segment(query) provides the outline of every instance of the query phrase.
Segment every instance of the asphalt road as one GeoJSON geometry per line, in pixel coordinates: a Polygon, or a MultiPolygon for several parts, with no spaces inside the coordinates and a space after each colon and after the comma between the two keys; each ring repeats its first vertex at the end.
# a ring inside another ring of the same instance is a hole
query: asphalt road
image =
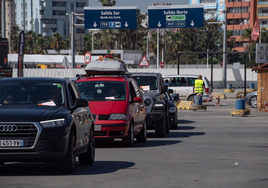
{"type": "Polygon", "coordinates": [[[56,165],[52,164],[38,163],[8,163],[0,167],[0,184],[2,188],[13,187],[95,187],[133,188],[154,187],[211,188],[268,188],[268,115],[264,112],[259,112],[255,109],[251,108],[251,114],[247,117],[238,116],[232,117],[231,110],[235,108],[235,98],[230,97],[230,99],[222,100],[219,107],[215,106],[216,101],[209,103],[206,111],[201,111],[179,110],[179,119],[178,130],[173,130],[168,134],[166,138],[156,138],[154,133],[151,129],[148,134],[148,141],[145,143],[135,143],[134,148],[123,148],[120,141],[105,143],[98,143],[96,150],[96,162],[91,166],[80,166],[77,160],[77,165],[75,173],[70,175],[62,175],[57,170],[56,165]]]}

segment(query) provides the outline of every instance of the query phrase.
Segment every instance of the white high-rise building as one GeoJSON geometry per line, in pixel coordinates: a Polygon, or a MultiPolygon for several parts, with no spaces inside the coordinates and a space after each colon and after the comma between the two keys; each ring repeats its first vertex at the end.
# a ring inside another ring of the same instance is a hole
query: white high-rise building
{"type": "MultiPolygon", "coordinates": [[[[53,36],[52,35],[53,32],[58,32],[65,37],[65,36],[69,34],[70,26],[70,13],[72,12],[80,14],[84,14],[84,6],[88,6],[88,0],[16,0],[16,22],[22,30],[24,27],[24,11],[23,13],[24,8],[23,1],[25,1],[25,31],[33,30],[36,34],[41,34],[45,37],[53,36]]],[[[84,33],[84,28],[80,27],[80,28],[77,27],[75,33],[84,33]]],[[[74,23],[85,23],[81,20],[77,19],[74,23]]]]}

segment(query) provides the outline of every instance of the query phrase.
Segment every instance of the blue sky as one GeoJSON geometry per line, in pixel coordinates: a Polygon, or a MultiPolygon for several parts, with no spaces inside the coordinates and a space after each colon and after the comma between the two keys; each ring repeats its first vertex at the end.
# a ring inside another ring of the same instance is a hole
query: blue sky
{"type": "MultiPolygon", "coordinates": [[[[189,0],[116,0],[116,6],[137,6],[138,9],[141,9],[141,13],[147,12],[148,6],[150,6],[154,3],[171,3],[173,5],[189,5],[189,0]]],[[[96,0],[89,0],[89,6],[101,6],[102,4],[96,0]]]]}

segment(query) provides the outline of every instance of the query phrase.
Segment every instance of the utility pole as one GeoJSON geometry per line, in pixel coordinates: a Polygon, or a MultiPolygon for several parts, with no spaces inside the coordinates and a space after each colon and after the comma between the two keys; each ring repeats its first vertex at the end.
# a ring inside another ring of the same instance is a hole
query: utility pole
{"type": "Polygon", "coordinates": [[[25,12],[26,14],[25,4],[25,0],[23,0],[23,29],[26,34],[26,28],[25,27],[26,23],[25,19],[26,21],[25,12]]]}
{"type": "Polygon", "coordinates": [[[159,28],[157,28],[157,69],[159,69],[159,28]]]}
{"type": "Polygon", "coordinates": [[[5,32],[6,30],[5,26],[6,22],[5,17],[5,0],[2,0],[2,5],[1,3],[2,8],[1,12],[2,10],[2,18],[1,22],[2,20],[2,26],[1,24],[2,28],[2,38],[6,38],[5,32]]]}
{"type": "MultiPolygon", "coordinates": [[[[224,28],[223,29],[224,34],[223,39],[223,65],[222,80],[222,84],[223,88],[226,88],[227,86],[226,77],[227,61],[227,54],[226,56],[227,52],[227,11],[226,9],[221,11],[224,13],[224,21],[218,22],[208,22],[208,24],[218,24],[223,23],[224,28]]],[[[214,11],[209,11],[212,12],[216,12],[214,11]]]]}
{"type": "Polygon", "coordinates": [[[224,16],[224,30],[223,45],[223,69],[222,78],[223,84],[223,88],[226,88],[227,86],[226,77],[227,61],[227,53],[226,55],[227,49],[227,10],[225,10],[227,9],[223,10],[224,16]]]}
{"type": "Polygon", "coordinates": [[[72,66],[70,67],[74,68],[76,67],[75,64],[75,41],[74,39],[76,38],[74,37],[75,35],[74,19],[74,14],[75,13],[71,12],[71,43],[72,59],[72,66]]]}

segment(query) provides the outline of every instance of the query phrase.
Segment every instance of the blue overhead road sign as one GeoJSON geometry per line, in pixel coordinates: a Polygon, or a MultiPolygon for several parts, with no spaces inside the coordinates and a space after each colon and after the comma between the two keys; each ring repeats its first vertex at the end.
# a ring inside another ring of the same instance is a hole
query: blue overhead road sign
{"type": "Polygon", "coordinates": [[[113,6],[115,7],[84,7],[85,23],[85,29],[136,29],[137,27],[137,7],[134,6],[130,7],[119,7],[113,6]]]}
{"type": "Polygon", "coordinates": [[[172,5],[170,6],[148,6],[148,17],[149,28],[187,28],[200,27],[204,27],[204,10],[203,5],[172,5]]]}

